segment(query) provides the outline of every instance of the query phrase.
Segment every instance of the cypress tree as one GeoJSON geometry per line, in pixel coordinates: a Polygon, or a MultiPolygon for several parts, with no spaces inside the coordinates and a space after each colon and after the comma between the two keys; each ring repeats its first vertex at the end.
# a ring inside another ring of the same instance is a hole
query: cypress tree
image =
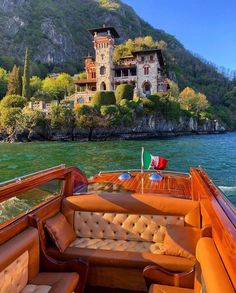
{"type": "Polygon", "coordinates": [[[20,95],[22,94],[22,68],[20,67],[18,67],[17,72],[17,94],[20,95]]]}
{"type": "Polygon", "coordinates": [[[14,65],[12,70],[10,74],[9,73],[8,86],[7,91],[7,95],[14,95],[18,94],[18,83],[19,85],[18,78],[18,69],[16,65],[14,65]]]}
{"type": "Polygon", "coordinates": [[[22,90],[22,96],[28,99],[30,98],[30,59],[29,50],[30,49],[26,48],[25,59],[24,67],[24,71],[22,81],[23,81],[22,90]]]}

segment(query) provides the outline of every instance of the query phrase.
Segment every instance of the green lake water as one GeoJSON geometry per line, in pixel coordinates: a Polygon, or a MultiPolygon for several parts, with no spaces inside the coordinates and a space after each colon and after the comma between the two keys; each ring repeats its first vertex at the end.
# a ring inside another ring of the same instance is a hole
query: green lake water
{"type": "Polygon", "coordinates": [[[132,168],[140,168],[140,155],[142,146],[148,151],[154,155],[159,155],[169,158],[168,170],[188,171],[191,166],[201,166],[205,168],[210,177],[216,182],[234,203],[236,203],[236,132],[221,135],[211,135],[187,136],[168,139],[137,140],[123,141],[87,142],[51,142],[4,144],[0,144],[0,181],[6,180],[60,164],[65,164],[69,166],[76,166],[80,168],[89,176],[97,173],[102,170],[108,170],[132,168]]]}

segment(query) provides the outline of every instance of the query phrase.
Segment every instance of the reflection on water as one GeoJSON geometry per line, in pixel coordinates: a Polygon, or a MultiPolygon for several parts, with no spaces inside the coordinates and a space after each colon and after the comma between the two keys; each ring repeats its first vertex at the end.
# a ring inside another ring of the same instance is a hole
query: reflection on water
{"type": "Polygon", "coordinates": [[[67,165],[76,166],[86,172],[88,177],[103,170],[126,169],[135,169],[140,168],[140,158],[142,145],[148,151],[153,154],[158,154],[169,159],[168,170],[188,171],[190,166],[196,166],[200,165],[205,169],[212,179],[216,181],[219,186],[223,186],[223,189],[230,199],[236,203],[236,132],[223,135],[208,135],[190,136],[167,139],[137,140],[123,141],[91,142],[60,142],[5,144],[0,144],[0,181],[2,181],[64,163],[67,165]]]}

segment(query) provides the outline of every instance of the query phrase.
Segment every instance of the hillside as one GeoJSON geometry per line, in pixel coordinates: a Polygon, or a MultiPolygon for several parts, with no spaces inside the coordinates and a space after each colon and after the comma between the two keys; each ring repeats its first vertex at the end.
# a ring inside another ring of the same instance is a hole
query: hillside
{"type": "Polygon", "coordinates": [[[225,100],[226,92],[232,91],[233,87],[233,83],[217,72],[215,68],[191,54],[176,38],[161,30],[155,29],[139,17],[132,8],[118,0],[12,0],[2,0],[0,3],[0,35],[1,40],[0,47],[0,66],[10,67],[15,60],[6,56],[13,56],[19,60],[23,59],[25,48],[30,47],[32,58],[35,62],[33,66],[33,70],[35,74],[50,70],[63,70],[73,73],[82,68],[82,57],[89,52],[93,53],[91,38],[87,31],[90,28],[100,26],[103,24],[115,26],[121,36],[120,42],[139,36],[151,35],[154,39],[163,40],[167,43],[168,47],[166,59],[171,77],[177,80],[181,89],[187,85],[205,93],[213,103],[221,103],[225,100]],[[45,69],[44,63],[50,64],[45,69]]]}

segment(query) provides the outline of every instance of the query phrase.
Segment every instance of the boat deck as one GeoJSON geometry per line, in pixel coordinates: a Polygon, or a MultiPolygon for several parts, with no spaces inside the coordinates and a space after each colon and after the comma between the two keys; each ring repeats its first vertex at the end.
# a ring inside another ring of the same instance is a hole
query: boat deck
{"type": "Polygon", "coordinates": [[[123,181],[119,179],[120,171],[115,173],[100,173],[89,179],[89,183],[92,184],[99,183],[103,184],[104,190],[109,190],[111,184],[114,184],[127,191],[139,193],[150,193],[180,197],[187,198],[191,198],[191,180],[189,175],[185,174],[162,173],[163,180],[159,181],[151,181],[149,177],[151,172],[146,172],[142,174],[139,172],[128,172],[133,176],[129,179],[123,181]]]}

